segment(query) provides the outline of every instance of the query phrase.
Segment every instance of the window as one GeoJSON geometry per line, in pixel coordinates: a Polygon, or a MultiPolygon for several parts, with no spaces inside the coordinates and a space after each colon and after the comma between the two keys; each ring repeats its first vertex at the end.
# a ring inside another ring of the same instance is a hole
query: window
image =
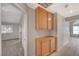
{"type": "Polygon", "coordinates": [[[1,33],[12,33],[13,31],[13,26],[11,25],[2,25],[1,29],[1,33]]]}
{"type": "Polygon", "coordinates": [[[73,26],[73,34],[79,34],[79,26],[73,26]]]}

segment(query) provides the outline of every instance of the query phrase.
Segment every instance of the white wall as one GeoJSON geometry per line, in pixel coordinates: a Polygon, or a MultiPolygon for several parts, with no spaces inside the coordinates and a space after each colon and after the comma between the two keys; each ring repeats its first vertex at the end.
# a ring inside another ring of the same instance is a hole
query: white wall
{"type": "Polygon", "coordinates": [[[13,23],[19,23],[20,21],[21,15],[22,17],[22,12],[12,4],[7,3],[3,3],[2,6],[1,11],[2,9],[2,22],[13,23]]]}
{"type": "Polygon", "coordinates": [[[4,34],[3,32],[2,36],[2,40],[14,39],[19,38],[19,24],[9,23],[5,23],[7,24],[2,24],[4,25],[8,24],[6,25],[12,25],[13,29],[13,32],[11,33],[6,33],[4,34]]]}
{"type": "Polygon", "coordinates": [[[65,20],[64,16],[63,16],[59,14],[57,14],[57,41],[58,47],[58,51],[62,49],[69,41],[69,23],[65,21],[65,20]]]}
{"type": "Polygon", "coordinates": [[[64,47],[68,42],[69,44],[70,38],[70,22],[64,20],[63,24],[64,26],[64,38],[63,42],[64,44],[63,43],[64,47]]]}
{"type": "Polygon", "coordinates": [[[63,29],[63,25],[64,17],[59,14],[57,14],[57,38],[58,44],[57,42],[58,46],[57,49],[60,50],[63,46],[63,38],[64,40],[63,34],[64,36],[63,29]]]}
{"type": "Polygon", "coordinates": [[[1,45],[1,3],[0,6],[0,57],[1,55],[1,48],[2,50],[1,45]]]}
{"type": "Polygon", "coordinates": [[[22,23],[22,42],[24,49],[24,55],[27,56],[27,12],[24,16],[22,23]]]}

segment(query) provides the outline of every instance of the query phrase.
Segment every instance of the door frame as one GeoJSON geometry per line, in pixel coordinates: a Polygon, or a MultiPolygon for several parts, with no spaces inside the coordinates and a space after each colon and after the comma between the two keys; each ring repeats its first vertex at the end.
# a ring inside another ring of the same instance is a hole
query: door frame
{"type": "MultiPolygon", "coordinates": [[[[22,44],[24,51],[24,56],[27,56],[27,23],[25,23],[25,20],[27,22],[27,10],[25,8],[27,7],[23,6],[26,4],[20,3],[10,3],[10,4],[19,10],[23,13],[23,16],[21,20],[22,20],[22,27],[23,25],[22,30],[22,44]]],[[[2,57],[2,45],[1,42],[2,44],[1,40],[2,42],[1,35],[1,30],[0,33],[0,40],[1,38],[0,43],[0,54],[2,57]]],[[[1,27],[1,22],[0,23],[0,29],[1,27]]],[[[1,3],[0,6],[1,8],[1,3]]],[[[1,18],[1,14],[0,17],[1,18]]],[[[0,11],[1,11],[1,10],[0,9],[0,11]]],[[[0,20],[1,21],[1,19],[0,20]]]]}
{"type": "Polygon", "coordinates": [[[22,13],[23,11],[22,23],[22,43],[24,50],[24,56],[27,56],[27,37],[28,39],[27,35],[28,31],[27,33],[27,18],[28,20],[27,16],[28,12],[27,14],[27,9],[24,3],[17,4],[19,3],[14,3],[13,5],[18,8],[22,13]]]}

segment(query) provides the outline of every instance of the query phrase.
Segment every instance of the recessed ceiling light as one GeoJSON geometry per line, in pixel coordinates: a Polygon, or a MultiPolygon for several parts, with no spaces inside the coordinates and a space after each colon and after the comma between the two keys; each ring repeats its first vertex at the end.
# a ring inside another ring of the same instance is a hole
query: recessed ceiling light
{"type": "Polygon", "coordinates": [[[70,13],[76,12],[76,10],[70,10],[70,13]]]}
{"type": "Polygon", "coordinates": [[[74,11],[70,10],[70,14],[71,13],[74,11]]]}

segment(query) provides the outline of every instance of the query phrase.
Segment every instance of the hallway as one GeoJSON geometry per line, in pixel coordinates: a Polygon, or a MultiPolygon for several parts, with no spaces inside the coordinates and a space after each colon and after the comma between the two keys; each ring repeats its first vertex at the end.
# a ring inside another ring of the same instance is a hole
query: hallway
{"type": "Polygon", "coordinates": [[[53,54],[50,56],[79,56],[79,38],[71,38],[70,42],[59,52],[53,54]]]}

